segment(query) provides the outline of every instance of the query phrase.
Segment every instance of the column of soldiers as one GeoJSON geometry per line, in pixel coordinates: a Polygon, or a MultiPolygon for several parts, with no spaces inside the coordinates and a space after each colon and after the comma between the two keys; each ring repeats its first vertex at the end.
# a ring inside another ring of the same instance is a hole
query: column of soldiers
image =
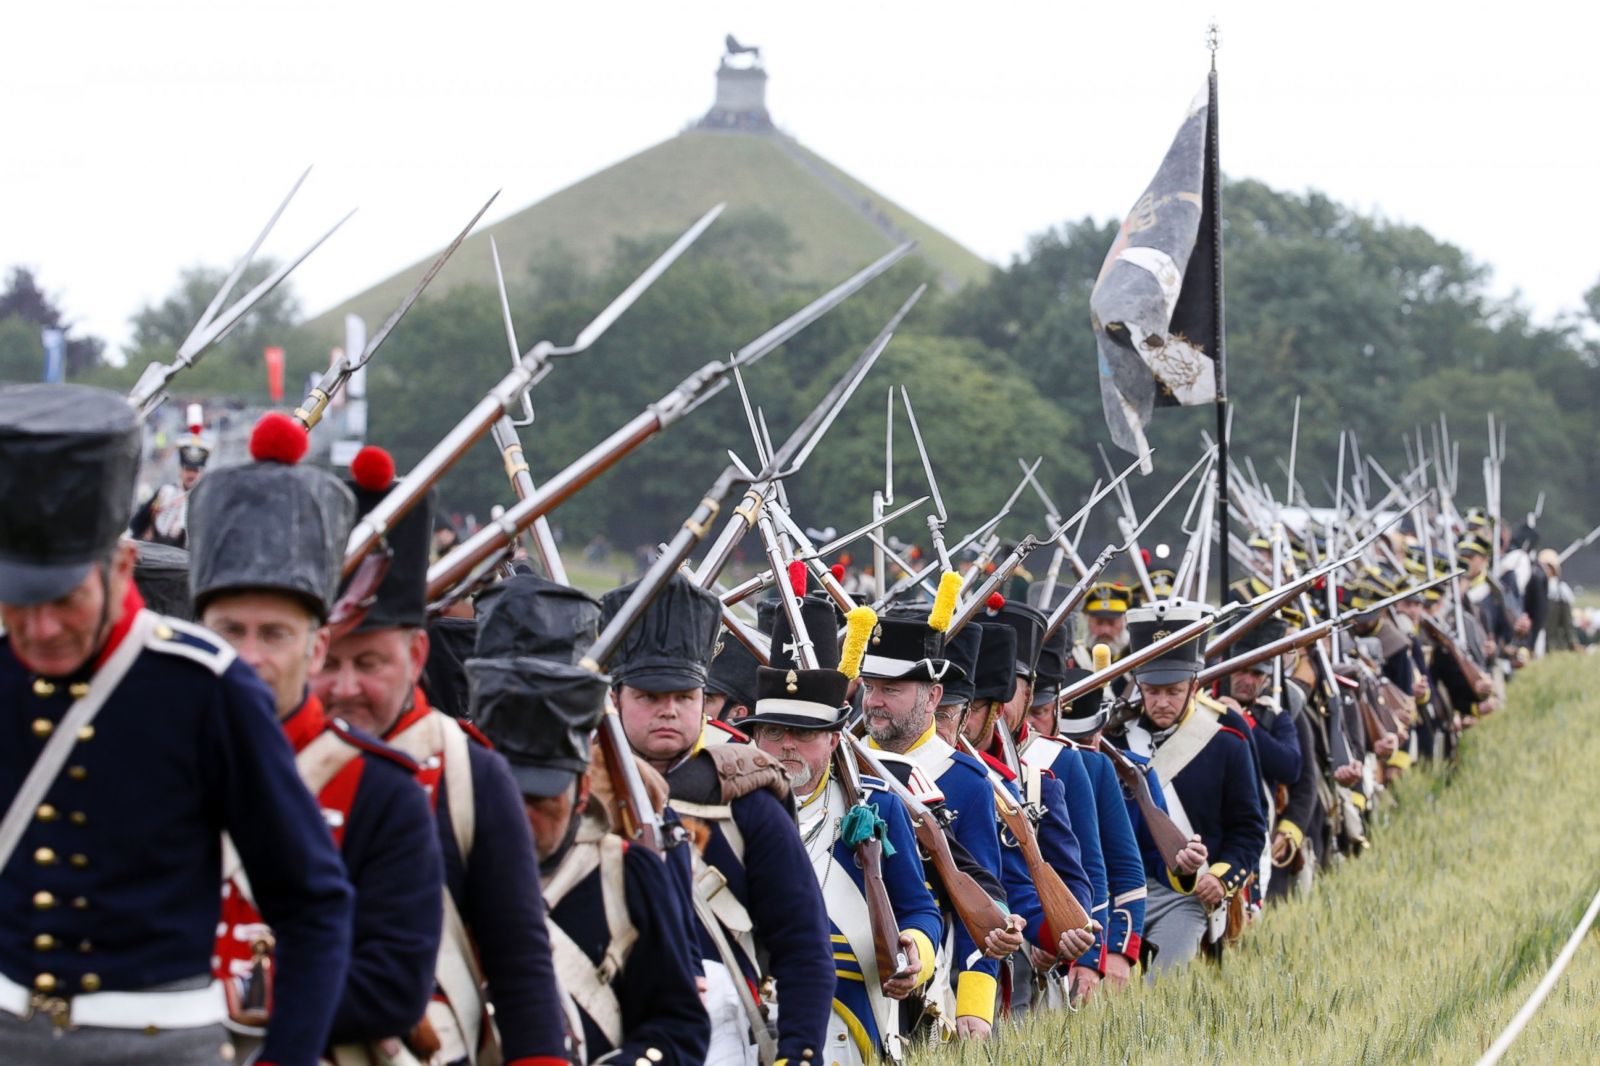
{"type": "Polygon", "coordinates": [[[1363,850],[1387,786],[1418,759],[1450,759],[1464,729],[1503,704],[1507,666],[1562,642],[1559,560],[1540,559],[1530,527],[1505,537],[1502,574],[1490,574],[1495,523],[1470,513],[1445,543],[1432,525],[1384,535],[1371,553],[1244,624],[1240,618],[1340,546],[1278,527],[1250,535],[1232,609],[1174,596],[1174,573],[1089,582],[1077,641],[1050,594],[1034,605],[993,595],[957,619],[951,607],[959,577],[876,612],[799,567],[747,633],[728,629],[720,593],[676,572],[649,599],[599,673],[588,654],[612,621],[634,610],[635,584],[596,599],[518,565],[475,592],[465,618],[433,618],[427,593],[433,506],[428,499],[384,530],[383,565],[344,575],[349,532],[393,488],[393,461],[368,449],[343,477],[303,464],[305,429],[269,414],[251,437],[251,463],[215,470],[185,489],[181,551],[141,556],[127,537],[141,426],[122,397],[78,386],[0,389],[0,697],[10,741],[0,749],[0,1054],[7,1062],[170,1063],[853,1064],[900,1058],[910,1040],[987,1039],[1007,1017],[1064,1007],[1226,950],[1267,903],[1309,888],[1317,871],[1363,850]],[[633,789],[663,828],[659,847],[621,814],[633,789]],[[615,723],[628,751],[596,739],[615,723]]]}

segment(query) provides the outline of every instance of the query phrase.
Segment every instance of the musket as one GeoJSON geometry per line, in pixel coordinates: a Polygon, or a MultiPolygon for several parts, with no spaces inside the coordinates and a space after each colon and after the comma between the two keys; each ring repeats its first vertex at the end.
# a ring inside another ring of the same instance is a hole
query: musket
{"type": "MultiPolygon", "coordinates": [[[[904,515],[925,501],[927,497],[921,497],[881,517],[838,537],[819,547],[813,545],[803,529],[784,511],[779,509],[774,512],[775,518],[795,540],[800,549],[796,557],[804,560],[809,568],[837,602],[841,602],[840,596],[845,594],[829,568],[822,561],[826,556],[904,515]]],[[[724,604],[730,606],[740,603],[773,584],[776,579],[770,568],[723,592],[721,598],[724,604]]]]}
{"type": "Polygon", "coordinates": [[[900,388],[903,404],[934,503],[934,511],[927,516],[927,525],[936,555],[943,571],[948,572],[954,570],[944,539],[943,530],[948,518],[933,470],[914,412],[907,390],[903,384],[900,388]]]}
{"type": "MultiPolygon", "coordinates": [[[[1116,556],[1129,550],[1139,534],[1158,516],[1199,468],[1209,460],[1213,450],[1209,447],[1200,460],[1185,473],[1157,506],[1148,513],[1142,525],[1120,545],[1108,545],[1085,571],[1069,593],[1048,615],[1043,640],[1053,634],[1080,605],[1094,583],[1116,556]]],[[[1118,487],[1141,459],[1126,469],[1105,491],[1118,487]]],[[[1096,496],[1087,503],[1082,513],[1086,515],[1100,497],[1096,496]]],[[[1152,450],[1146,455],[1154,455],[1152,450]]]]}
{"type": "Polygon", "coordinates": [[[220,340],[306,258],[319,247],[354,214],[354,208],[296,256],[281,265],[225,311],[219,309],[252,261],[253,257],[309,173],[309,167],[297,180],[250,247],[236,265],[168,364],[149,363],[129,393],[128,402],[145,419],[166,399],[165,388],[177,374],[195,363],[203,353],[220,340]]]}
{"type": "MultiPolygon", "coordinates": [[[[919,286],[898,309],[842,376],[827,392],[812,413],[795,432],[809,434],[810,442],[796,461],[802,464],[864,379],[892,338],[906,314],[915,306],[926,288],[925,284],[919,286]]],[[[766,498],[776,490],[776,486],[753,481],[740,505],[735,510],[691,578],[695,584],[705,587],[719,575],[739,543],[752,527],[756,515],[766,498]]],[[[742,376],[735,369],[735,377],[759,450],[763,442],[754,424],[755,419],[744,391],[742,376]]]]}
{"type": "Polygon", "coordinates": [[[498,189],[478,210],[466,225],[432,263],[366,344],[360,354],[344,352],[322,375],[292,415],[308,432],[320,422],[329,403],[355,372],[365,366],[398,323],[415,303],[423,291],[470,233],[499,194],[498,189]]]}
{"type": "MultiPolygon", "coordinates": [[[[1245,618],[1208,643],[1207,656],[1220,655],[1233,645],[1237,640],[1290,601],[1297,598],[1319,578],[1333,573],[1359,558],[1367,545],[1373,542],[1423,501],[1419,501],[1393,517],[1366,537],[1344,556],[1324,564],[1292,578],[1285,584],[1272,589],[1254,601],[1252,608],[1245,618]]],[[[1310,604],[1302,604],[1302,609],[1310,604]]]]}
{"type": "Polygon", "coordinates": [[[1558,556],[1558,562],[1563,563],[1575,553],[1600,538],[1600,525],[1587,534],[1571,543],[1558,556]]]}
{"type": "Polygon", "coordinates": [[[1198,619],[1153,642],[1145,648],[1129,652],[1117,661],[1063,688],[1057,698],[1057,708],[1067,706],[1080,696],[1104,686],[1144,664],[1160,657],[1173,648],[1179,647],[1203,635],[1222,621],[1245,608],[1244,604],[1233,601],[1214,614],[1198,619]]]}
{"type": "MultiPolygon", "coordinates": [[[[894,504],[893,485],[893,445],[894,391],[891,385],[887,392],[887,408],[885,428],[885,457],[884,486],[881,491],[875,490],[872,499],[872,515],[874,519],[882,518],[884,509],[894,504]]],[[[887,576],[885,552],[881,545],[875,543],[873,550],[875,592],[883,593],[887,587],[887,576]]]]}
{"type": "Polygon", "coordinates": [[[545,483],[533,495],[509,508],[497,522],[485,526],[429,568],[429,599],[437,598],[474,568],[478,560],[503,548],[538,516],[548,513],[644,442],[698,408],[726,386],[733,366],[747,366],[772,351],[898,260],[910,246],[903,246],[871,265],[740,349],[728,363],[714,362],[706,364],[545,483]]]}
{"type": "Polygon", "coordinates": [[[886,783],[889,789],[907,808],[918,843],[973,943],[981,949],[990,933],[1008,929],[1008,919],[998,903],[968,874],[959,868],[952,854],[938,817],[890,772],[867,745],[846,730],[841,742],[851,745],[861,762],[886,783]]]}
{"type": "MultiPolygon", "coordinates": [[[[869,534],[869,538],[907,572],[906,576],[889,588],[871,605],[875,611],[881,610],[902,592],[922,582],[936,569],[943,565],[937,556],[921,569],[913,571],[909,563],[899,558],[877,534],[869,534]]],[[[962,538],[951,550],[951,555],[957,555],[980,537],[987,534],[1006,517],[1006,512],[1000,512],[962,538]]],[[[930,587],[929,593],[936,591],[930,587]]]]}
{"type": "MultiPolygon", "coordinates": [[[[505,412],[492,427],[493,440],[502,457],[504,467],[514,493],[519,500],[526,499],[537,490],[517,432],[517,427],[532,424],[534,420],[530,390],[524,390],[521,399],[524,415],[520,421],[505,412]]],[[[532,542],[547,576],[554,582],[564,585],[570,584],[546,515],[540,515],[532,524],[532,542]]],[[[490,245],[504,325],[513,365],[518,365],[521,350],[517,341],[496,241],[491,234],[490,245]]]]}
{"type": "Polygon", "coordinates": [[[1227,660],[1204,667],[1198,675],[1199,683],[1203,685],[1319,640],[1336,630],[1348,627],[1360,616],[1384,610],[1392,605],[1451,579],[1452,575],[1443,575],[1420,586],[1402,591],[1384,599],[1358,613],[1347,612],[1337,617],[1328,618],[1227,660]]]}
{"type": "Polygon", "coordinates": [[[1485,694],[1493,689],[1488,677],[1473,658],[1449,632],[1432,617],[1424,613],[1418,627],[1455,661],[1468,687],[1476,695],[1485,694]]]}
{"type": "Polygon", "coordinates": [[[1102,735],[1098,743],[1099,749],[1109,756],[1124,791],[1132,797],[1164,863],[1170,871],[1178,868],[1177,856],[1189,846],[1189,839],[1178,827],[1169,814],[1156,803],[1144,772],[1123,752],[1102,735]]]}
{"type": "Polygon", "coordinates": [[[571,345],[559,346],[547,341],[538,342],[497,385],[479,401],[353,529],[347,543],[343,569],[347,575],[367,551],[434,486],[444,473],[516,404],[521,394],[549,372],[553,360],[578,354],[590,348],[657,278],[701,235],[722,210],[720,203],[696,222],[584,328],[571,345]]]}
{"type": "MultiPolygon", "coordinates": [[[[903,974],[908,966],[906,954],[900,949],[898,926],[883,880],[881,840],[874,834],[854,844],[854,853],[863,875],[863,889],[880,982],[903,974]]],[[[780,608],[788,620],[793,642],[793,658],[800,669],[815,670],[819,666],[814,645],[803,617],[800,597],[787,581],[776,582],[780,608]]],[[[856,761],[847,747],[840,745],[833,751],[832,764],[849,808],[865,807],[856,761]]],[[[769,564],[774,573],[786,572],[787,565],[782,544],[771,516],[778,508],[769,500],[757,517],[757,526],[769,564]]],[[[869,811],[869,817],[876,819],[876,811],[869,811]]]]}
{"type": "MultiPolygon", "coordinates": [[[[1124,542],[1124,550],[1132,550],[1130,558],[1141,587],[1149,600],[1155,600],[1155,596],[1152,583],[1142,556],[1137,549],[1137,538],[1140,531],[1148,526],[1148,521],[1141,526],[1134,508],[1131,492],[1124,486],[1118,491],[1123,514],[1117,521],[1118,530],[1124,542]]],[[[1112,473],[1113,469],[1102,446],[1097,442],[1096,446],[1108,474],[1112,473]]],[[[1209,457],[1211,449],[1205,454],[1209,457]]]]}
{"type": "MultiPolygon", "coordinates": [[[[1064,534],[1055,540],[1055,547],[1041,602],[1047,605],[1054,591],[1055,583],[1059,576],[1062,561],[1070,561],[1080,578],[1087,568],[1076,550],[1076,543],[1064,534]]],[[[1045,508],[1047,526],[1054,527],[1061,524],[1059,510],[1032,472],[1037,469],[1037,460],[1032,469],[1028,468],[1019,456],[1018,463],[1024,469],[1026,478],[1045,508]]],[[[1101,482],[1097,479],[1090,496],[1098,498],[1101,482]]],[[[1080,509],[1078,515],[1087,517],[1087,509],[1080,509]]],[[[1140,465],[1137,460],[1133,465],[1140,465]]]]}
{"type": "MultiPolygon", "coordinates": [[[[1060,874],[1043,856],[1037,837],[1037,828],[1027,809],[997,780],[991,777],[990,783],[998,818],[1016,841],[1040,900],[1052,952],[1061,934],[1067,931],[1090,928],[1090,917],[1065,884],[1060,874]]],[[[982,756],[966,737],[960,737],[961,747],[982,765],[982,756]]],[[[995,724],[996,733],[1007,734],[1004,722],[995,724]]],[[[1008,758],[1014,773],[1020,769],[1020,763],[1012,764],[1008,758]]]]}
{"type": "MultiPolygon", "coordinates": [[[[722,472],[601,633],[577,665],[603,678],[604,668],[631,629],[714,520],[723,500],[742,475],[731,465],[722,472]]],[[[616,786],[612,821],[625,839],[659,853],[664,845],[662,822],[652,806],[641,800],[647,793],[615,705],[608,699],[597,733],[609,775],[616,786]]]]}
{"type": "MultiPolygon", "coordinates": [[[[1000,544],[999,536],[995,533],[984,541],[976,558],[963,579],[964,586],[972,582],[985,572],[1000,544]]],[[[1001,511],[1008,514],[1027,485],[1029,477],[1042,461],[1042,456],[1035,460],[1033,468],[1024,468],[1024,476],[1002,506],[1001,511]]]]}

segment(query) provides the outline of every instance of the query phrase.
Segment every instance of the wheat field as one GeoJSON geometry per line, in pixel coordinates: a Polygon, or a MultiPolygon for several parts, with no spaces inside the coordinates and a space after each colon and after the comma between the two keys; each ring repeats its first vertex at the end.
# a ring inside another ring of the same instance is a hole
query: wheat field
{"type": "MultiPolygon", "coordinates": [[[[1074,1014],[1059,1013],[998,1025],[990,1043],[918,1050],[912,1065],[1111,1063],[1472,1063],[1530,994],[1600,887],[1600,853],[1593,834],[1600,818],[1600,657],[1569,655],[1535,664],[1515,678],[1508,707],[1465,735],[1460,763],[1452,769],[1415,768],[1395,788],[1364,856],[1327,872],[1310,894],[1266,911],[1221,968],[1198,963],[1151,986],[1092,1001],[1074,1014]]],[[[1505,1062],[1574,1064],[1600,1061],[1600,947],[1592,936],[1505,1062]]]]}

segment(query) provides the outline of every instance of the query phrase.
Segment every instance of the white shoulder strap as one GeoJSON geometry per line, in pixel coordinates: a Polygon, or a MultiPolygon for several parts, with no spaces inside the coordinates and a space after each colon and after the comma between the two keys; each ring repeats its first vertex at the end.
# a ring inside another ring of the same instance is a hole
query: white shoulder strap
{"type": "Polygon", "coordinates": [[[475,805],[471,774],[469,740],[465,732],[458,723],[441,712],[435,711],[441,733],[444,768],[443,777],[448,800],[451,823],[464,864],[469,861],[475,835],[475,805]]]}
{"type": "Polygon", "coordinates": [[[131,668],[157,624],[158,616],[146,609],[141,609],[134,618],[129,630],[112,654],[91,679],[87,692],[73,702],[33,765],[0,823],[0,870],[8,863],[26,831],[40,802],[52,786],[78,740],[78,731],[90,723],[131,668]]]}

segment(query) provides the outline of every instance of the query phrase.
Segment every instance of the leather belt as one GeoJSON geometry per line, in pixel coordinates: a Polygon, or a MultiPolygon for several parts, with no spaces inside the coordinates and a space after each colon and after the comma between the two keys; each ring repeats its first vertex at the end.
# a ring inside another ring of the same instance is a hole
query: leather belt
{"type": "Polygon", "coordinates": [[[206,987],[178,991],[108,992],[87,993],[67,998],[33,992],[0,974],[0,1009],[25,1020],[37,1012],[49,1015],[60,1028],[83,1026],[118,1029],[192,1029],[221,1023],[228,1016],[221,982],[214,981],[206,987]]]}

